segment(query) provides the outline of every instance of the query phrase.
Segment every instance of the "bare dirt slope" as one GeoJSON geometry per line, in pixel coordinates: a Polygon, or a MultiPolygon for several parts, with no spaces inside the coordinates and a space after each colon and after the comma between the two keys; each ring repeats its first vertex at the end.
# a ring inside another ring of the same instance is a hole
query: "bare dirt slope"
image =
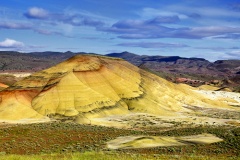
{"type": "MultiPolygon", "coordinates": [[[[185,121],[189,123],[202,123],[208,121],[217,122],[216,117],[200,114],[195,107],[200,107],[203,111],[208,109],[239,113],[240,109],[239,107],[240,101],[236,98],[232,97],[212,98],[207,94],[202,92],[198,92],[193,88],[189,86],[180,84],[174,84],[155,75],[147,72],[121,59],[89,55],[77,55],[53,67],[33,74],[17,82],[0,93],[0,120],[8,122],[29,122],[39,120],[61,119],[73,121],[79,123],[91,124],[121,127],[131,127],[138,123],[138,116],[143,114],[150,124],[150,122],[157,125],[167,120],[180,122],[185,121]],[[131,122],[135,117],[136,121],[131,122]]],[[[238,125],[238,115],[233,115],[233,118],[238,125]]],[[[231,120],[225,120],[223,117],[218,123],[224,123],[231,120]]]]}

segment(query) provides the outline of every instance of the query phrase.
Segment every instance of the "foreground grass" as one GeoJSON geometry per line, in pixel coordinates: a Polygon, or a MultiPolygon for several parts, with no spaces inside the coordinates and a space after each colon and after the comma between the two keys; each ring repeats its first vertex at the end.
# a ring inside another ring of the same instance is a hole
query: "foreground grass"
{"type": "Polygon", "coordinates": [[[0,155],[0,160],[51,160],[79,160],[148,160],[152,159],[163,160],[217,160],[215,159],[221,160],[225,160],[227,159],[232,160],[236,160],[240,159],[240,158],[234,157],[227,157],[211,156],[207,156],[187,155],[182,156],[176,155],[160,155],[162,154],[156,155],[158,154],[153,155],[149,155],[131,154],[122,154],[115,152],[85,152],[83,153],[76,153],[56,154],[51,154],[31,155],[0,155]]]}
{"type": "Polygon", "coordinates": [[[144,131],[130,130],[96,126],[84,125],[69,123],[56,122],[52,123],[46,123],[5,126],[0,127],[0,160],[11,159],[17,160],[34,159],[104,159],[108,160],[117,159],[179,159],[202,159],[206,160],[217,159],[240,159],[240,127],[226,126],[204,126],[176,128],[170,128],[167,130],[161,130],[161,128],[149,128],[144,131]],[[217,143],[180,146],[161,147],[134,149],[121,149],[114,151],[106,148],[106,142],[107,142],[120,136],[135,135],[162,136],[184,136],[201,134],[203,133],[207,133],[215,135],[218,137],[223,139],[224,141],[217,143]]]}

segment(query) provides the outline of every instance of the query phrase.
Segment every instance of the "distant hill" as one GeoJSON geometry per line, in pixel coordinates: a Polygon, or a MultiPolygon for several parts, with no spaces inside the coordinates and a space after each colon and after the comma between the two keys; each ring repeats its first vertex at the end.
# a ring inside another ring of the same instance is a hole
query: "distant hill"
{"type": "Polygon", "coordinates": [[[202,58],[187,58],[176,56],[148,56],[144,55],[142,56],[126,52],[121,53],[115,53],[107,54],[107,56],[123,58],[131,63],[136,65],[145,70],[149,70],[158,75],[174,82],[178,82],[179,78],[185,78],[184,81],[179,81],[179,82],[188,84],[194,86],[199,86],[206,83],[210,83],[219,87],[229,87],[235,88],[240,85],[239,77],[240,73],[240,60],[219,60],[215,62],[210,62],[202,58]],[[226,83],[227,80],[230,83],[226,83]],[[216,83],[212,83],[213,81],[216,83]],[[215,81],[218,80],[218,82],[215,81]]]}
{"type": "Polygon", "coordinates": [[[3,72],[12,72],[10,71],[17,72],[15,71],[33,72],[45,69],[55,65],[77,54],[70,52],[61,53],[63,52],[37,52],[27,53],[23,53],[8,51],[0,51],[0,71],[3,72]]]}

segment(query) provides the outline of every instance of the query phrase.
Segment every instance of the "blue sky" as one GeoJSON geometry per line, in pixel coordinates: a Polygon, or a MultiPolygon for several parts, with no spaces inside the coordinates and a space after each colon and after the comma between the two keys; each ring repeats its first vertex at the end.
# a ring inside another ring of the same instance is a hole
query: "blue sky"
{"type": "Polygon", "coordinates": [[[126,51],[142,55],[155,55],[191,57],[198,57],[205,58],[211,61],[219,59],[240,59],[240,0],[130,0],[126,1],[114,0],[19,0],[0,0],[0,50],[11,50],[24,52],[41,51],[56,51],[91,52],[103,54],[126,51]]]}

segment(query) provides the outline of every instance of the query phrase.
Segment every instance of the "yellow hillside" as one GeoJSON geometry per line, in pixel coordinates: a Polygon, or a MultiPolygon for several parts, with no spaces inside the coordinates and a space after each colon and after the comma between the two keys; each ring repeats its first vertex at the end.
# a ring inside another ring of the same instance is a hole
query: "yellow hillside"
{"type": "Polygon", "coordinates": [[[53,67],[27,77],[1,92],[0,93],[0,120],[40,119],[48,116],[53,118],[58,116],[66,117],[70,117],[78,123],[91,123],[94,118],[99,118],[114,115],[121,115],[135,113],[146,113],[164,116],[177,116],[179,112],[193,112],[183,106],[198,106],[210,108],[223,108],[236,109],[224,101],[219,101],[212,100],[205,96],[195,91],[190,86],[184,85],[176,85],[161,78],[140,69],[123,60],[100,56],[78,55],[53,67]]]}

